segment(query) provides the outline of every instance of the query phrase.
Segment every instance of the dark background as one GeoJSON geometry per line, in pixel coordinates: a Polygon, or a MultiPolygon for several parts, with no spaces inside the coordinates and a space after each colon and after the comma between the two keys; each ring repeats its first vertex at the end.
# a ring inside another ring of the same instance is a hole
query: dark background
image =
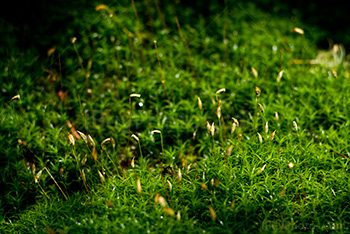
{"type": "MultiPolygon", "coordinates": [[[[56,43],[55,39],[55,35],[64,33],[67,26],[72,19],[71,11],[77,9],[90,8],[102,3],[110,4],[114,1],[93,1],[81,0],[77,1],[45,0],[40,0],[28,1],[22,0],[7,2],[7,6],[3,5],[0,10],[0,16],[3,22],[12,24],[15,28],[15,35],[19,47],[24,48],[31,46],[35,46],[39,50],[47,51],[48,47],[56,43]]],[[[273,15],[278,15],[284,17],[290,17],[295,16],[301,19],[306,23],[311,25],[315,25],[326,31],[326,38],[318,42],[319,47],[325,49],[329,48],[329,40],[331,39],[333,43],[342,43],[349,52],[350,50],[350,22],[349,18],[350,12],[350,1],[333,0],[326,3],[320,1],[290,0],[257,0],[253,1],[233,0],[227,0],[226,4],[235,4],[253,2],[259,7],[273,15]]],[[[186,7],[192,8],[201,15],[206,16],[216,13],[226,5],[224,0],[219,1],[213,0],[204,1],[194,0],[174,0],[172,1],[159,1],[161,6],[171,3],[177,5],[180,9],[186,7]]],[[[1,34],[7,34],[1,28],[0,30],[1,34]]],[[[153,4],[153,0],[146,0],[153,4]]]]}
{"type": "MultiPolygon", "coordinates": [[[[324,2],[325,1],[295,0],[250,0],[246,1],[242,0],[232,1],[227,0],[228,4],[232,2],[241,3],[253,2],[260,8],[273,15],[284,16],[288,18],[295,16],[299,18],[304,22],[308,24],[317,26],[326,31],[326,38],[319,42],[319,47],[325,49],[329,48],[329,40],[336,44],[337,43],[342,44],[346,47],[347,51],[350,51],[350,1],[333,0],[324,2]]],[[[209,1],[188,1],[184,0],[180,2],[184,5],[187,5],[207,14],[209,14],[208,7],[208,2],[210,4],[217,3],[224,7],[225,1],[217,1],[213,0],[209,1]]]]}

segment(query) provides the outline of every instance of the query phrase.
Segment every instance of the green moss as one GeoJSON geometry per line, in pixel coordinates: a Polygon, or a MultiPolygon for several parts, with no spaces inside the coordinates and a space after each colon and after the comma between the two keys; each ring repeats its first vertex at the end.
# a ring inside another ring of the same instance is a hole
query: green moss
{"type": "MultiPolygon", "coordinates": [[[[308,63],[317,57],[316,40],[324,33],[293,18],[274,17],[261,11],[252,4],[230,4],[224,9],[213,3],[206,18],[189,8],[169,4],[160,6],[167,28],[150,2],[135,2],[139,21],[135,17],[132,4],[122,1],[105,9],[95,11],[96,4],[69,11],[73,18],[65,34],[55,35],[55,51],[50,55],[41,55],[33,48],[20,50],[15,40],[5,39],[7,52],[1,59],[0,155],[1,181],[0,199],[1,232],[10,233],[246,233],[338,232],[345,233],[349,224],[349,161],[349,69],[346,61],[335,67],[308,63]],[[306,32],[303,36],[290,31],[298,26],[306,32]],[[232,116],[240,122],[231,134],[232,116]],[[215,127],[215,134],[211,135],[207,128],[207,122],[215,127]],[[167,201],[163,208],[158,199],[160,195],[167,201]],[[181,27],[181,35],[174,18],[176,13],[181,27]],[[140,179],[142,193],[137,192],[137,179],[140,179]],[[280,70],[284,71],[280,83],[276,80],[280,70]],[[102,141],[110,137],[116,142],[110,141],[101,146],[102,141]],[[261,89],[260,97],[256,97],[255,86],[261,89]],[[221,110],[221,119],[217,117],[218,104],[221,110]],[[70,133],[74,139],[74,145],[68,141],[70,133]],[[157,41],[159,60],[153,42],[157,41]],[[202,102],[202,110],[198,105],[198,96],[202,102]],[[39,173],[45,166],[49,172],[39,173]],[[131,93],[142,96],[129,98],[131,93]],[[75,46],[70,42],[76,36],[75,46]],[[10,99],[19,93],[20,98],[10,99]],[[260,143],[258,131],[263,139],[260,143]],[[224,92],[216,93],[224,87],[224,92]],[[216,212],[210,212],[209,206],[216,212]]],[[[7,22],[2,21],[11,34],[16,32],[7,22]]]]}

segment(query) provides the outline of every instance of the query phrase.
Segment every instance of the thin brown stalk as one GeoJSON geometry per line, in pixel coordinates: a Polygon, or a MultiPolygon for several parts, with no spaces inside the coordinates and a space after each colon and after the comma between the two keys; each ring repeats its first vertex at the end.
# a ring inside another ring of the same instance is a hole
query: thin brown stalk
{"type": "Polygon", "coordinates": [[[38,184],[40,188],[47,198],[51,201],[50,197],[49,197],[40,184],[39,182],[38,184]]]}
{"type": "Polygon", "coordinates": [[[155,0],[155,3],[156,7],[159,17],[160,18],[164,28],[167,28],[167,26],[164,18],[159,5],[158,2],[158,0],[155,0]]]}
{"type": "Polygon", "coordinates": [[[42,168],[45,169],[54,182],[61,192],[65,198],[67,201],[68,199],[68,198],[63,191],[54,178],[46,167],[42,168]]]}
{"type": "Polygon", "coordinates": [[[85,74],[85,69],[82,63],[82,60],[77,49],[76,45],[75,44],[76,40],[75,36],[72,40],[72,42],[73,46],[78,58],[80,67],[81,67],[85,74]]]}
{"type": "Polygon", "coordinates": [[[155,40],[154,42],[155,48],[158,62],[160,70],[161,78],[161,82],[163,85],[164,90],[168,99],[169,99],[169,101],[171,100],[166,88],[165,82],[162,70],[162,68],[159,55],[157,46],[157,42],[155,40]]]}
{"type": "Polygon", "coordinates": [[[128,33],[128,39],[131,52],[131,54],[133,65],[134,63],[134,51],[132,41],[130,36],[129,35],[128,33]]]}
{"type": "Polygon", "coordinates": [[[135,16],[137,21],[138,25],[140,25],[140,22],[137,11],[134,0],[132,0],[132,5],[135,16]]]}
{"type": "Polygon", "coordinates": [[[186,48],[188,55],[189,62],[191,67],[191,69],[194,75],[195,75],[195,72],[194,67],[192,63],[191,54],[189,47],[189,44],[188,46],[187,42],[182,33],[180,24],[178,19],[176,15],[175,18],[175,20],[178,28],[179,34],[186,48]]]}
{"type": "Polygon", "coordinates": [[[62,91],[63,85],[63,81],[62,70],[61,63],[60,52],[58,55],[58,64],[59,68],[60,82],[60,88],[62,91]]]}
{"type": "Polygon", "coordinates": [[[333,150],[334,153],[338,155],[342,156],[347,159],[348,157],[345,155],[337,152],[333,150]]]}
{"type": "Polygon", "coordinates": [[[88,131],[87,126],[87,122],[84,114],[82,105],[79,93],[78,96],[78,98],[80,107],[80,111],[83,119],[84,121],[84,126],[86,131],[88,131]]]}

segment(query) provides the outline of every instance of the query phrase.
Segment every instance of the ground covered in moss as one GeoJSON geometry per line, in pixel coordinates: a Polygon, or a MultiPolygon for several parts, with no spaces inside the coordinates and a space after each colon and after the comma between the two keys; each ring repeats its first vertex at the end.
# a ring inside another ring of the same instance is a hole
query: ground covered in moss
{"type": "Polygon", "coordinates": [[[323,233],[328,232],[347,233],[350,227],[349,176],[350,73],[347,58],[341,45],[331,45],[330,51],[319,51],[315,45],[324,35],[323,31],[313,26],[304,24],[296,17],[286,17],[265,13],[254,5],[228,1],[221,5],[212,3],[204,13],[178,3],[159,3],[155,1],[121,1],[105,4],[91,1],[63,12],[69,20],[59,22],[59,33],[35,42],[40,46],[22,47],[19,29],[13,24],[0,18],[3,33],[0,63],[1,94],[0,123],[0,167],[1,179],[0,202],[0,232],[5,233],[293,233],[323,233]]]}

